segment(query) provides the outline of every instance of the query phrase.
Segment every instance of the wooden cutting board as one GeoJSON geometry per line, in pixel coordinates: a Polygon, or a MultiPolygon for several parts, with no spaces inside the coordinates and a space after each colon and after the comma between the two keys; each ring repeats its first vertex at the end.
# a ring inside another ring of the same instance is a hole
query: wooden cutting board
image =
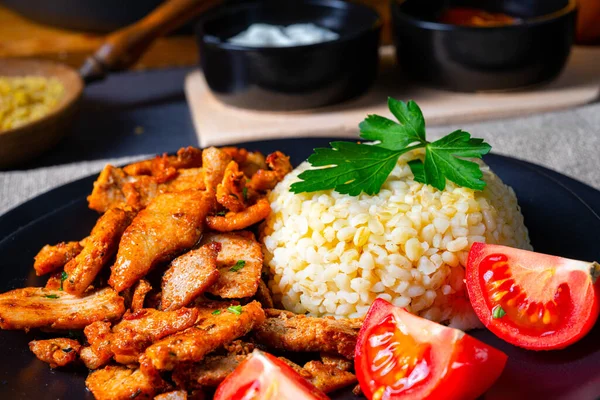
{"type": "Polygon", "coordinates": [[[591,102],[598,98],[600,86],[600,48],[586,47],[575,47],[563,74],[555,82],[528,90],[497,93],[457,93],[437,90],[416,86],[403,81],[393,66],[393,49],[389,46],[382,48],[382,70],[377,82],[368,93],[357,99],[335,106],[299,112],[268,112],[239,109],[220,103],[211,93],[200,70],[188,74],[185,84],[186,94],[198,137],[201,146],[221,145],[244,141],[278,138],[320,136],[336,136],[341,137],[356,136],[358,123],[368,114],[377,114],[391,117],[386,104],[388,95],[403,100],[415,100],[422,109],[428,125],[457,124],[519,116],[570,108],[591,102]]]}

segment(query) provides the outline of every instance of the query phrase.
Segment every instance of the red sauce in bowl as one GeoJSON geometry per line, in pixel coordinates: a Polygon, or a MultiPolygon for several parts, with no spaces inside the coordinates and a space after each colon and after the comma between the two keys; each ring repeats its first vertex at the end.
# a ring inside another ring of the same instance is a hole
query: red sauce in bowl
{"type": "Polygon", "coordinates": [[[439,18],[439,22],[456,25],[476,27],[491,27],[515,24],[518,20],[518,19],[502,13],[489,12],[481,9],[456,7],[445,9],[439,18]]]}

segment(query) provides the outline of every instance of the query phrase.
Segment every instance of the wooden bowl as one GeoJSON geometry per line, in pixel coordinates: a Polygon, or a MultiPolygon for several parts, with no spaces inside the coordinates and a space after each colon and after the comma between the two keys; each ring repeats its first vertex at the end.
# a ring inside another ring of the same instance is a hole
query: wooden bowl
{"type": "Polygon", "coordinates": [[[74,114],[77,102],[81,95],[84,85],[79,73],[70,67],[50,61],[33,60],[5,59],[0,62],[0,76],[40,76],[57,79],[64,85],[64,93],[57,106],[49,112],[46,116],[22,126],[8,130],[0,130],[0,168],[5,168],[34,158],[57,143],[63,137],[74,114]]]}

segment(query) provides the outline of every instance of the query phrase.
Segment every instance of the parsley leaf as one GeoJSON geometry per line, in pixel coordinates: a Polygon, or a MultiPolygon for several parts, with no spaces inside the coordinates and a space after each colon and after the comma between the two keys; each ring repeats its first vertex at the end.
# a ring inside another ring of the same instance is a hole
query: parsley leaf
{"type": "Polygon", "coordinates": [[[421,110],[413,100],[406,103],[389,98],[388,107],[399,123],[378,115],[369,115],[359,126],[362,138],[375,142],[367,144],[337,141],[330,143],[331,148],[317,148],[307,161],[315,168],[304,171],[298,177],[302,180],[291,185],[290,191],[297,193],[333,189],[339,193],[357,196],[362,192],[371,195],[378,193],[402,154],[420,148],[425,148],[425,160],[417,159],[408,162],[416,181],[430,185],[440,190],[445,189],[447,179],[461,186],[481,191],[487,184],[481,179],[483,175],[478,164],[462,158],[480,158],[491,150],[491,146],[481,139],[473,138],[466,132],[458,130],[434,142],[427,142],[425,132],[425,121],[421,110]]]}
{"type": "Polygon", "coordinates": [[[221,314],[221,310],[216,310],[211,313],[213,315],[217,315],[221,314]]]}
{"type": "Polygon", "coordinates": [[[236,272],[240,270],[245,267],[246,261],[244,260],[238,260],[235,265],[231,267],[229,271],[234,272],[236,272]]]}
{"type": "Polygon", "coordinates": [[[248,200],[248,189],[245,185],[242,190],[243,199],[246,200],[248,200]]]}
{"type": "Polygon", "coordinates": [[[487,184],[481,179],[483,175],[478,164],[457,157],[465,157],[480,158],[491,150],[491,146],[480,139],[471,138],[470,134],[461,130],[457,130],[434,142],[426,145],[425,161],[415,160],[408,162],[416,181],[428,184],[440,190],[444,190],[447,179],[461,186],[477,190],[483,190],[487,184]]]}
{"type": "Polygon", "coordinates": [[[215,214],[218,216],[224,216],[228,213],[227,212],[226,210],[223,210],[218,212],[215,214]]]}
{"type": "Polygon", "coordinates": [[[42,296],[49,299],[58,299],[59,297],[58,295],[54,294],[51,294],[47,295],[42,296]]]}
{"type": "Polygon", "coordinates": [[[242,311],[242,307],[241,305],[237,305],[235,306],[231,306],[227,308],[227,310],[234,314],[239,315],[241,315],[242,311]]]}
{"type": "Polygon", "coordinates": [[[61,292],[63,289],[63,285],[64,281],[68,278],[68,274],[64,271],[62,271],[60,281],[60,288],[61,292]]]}

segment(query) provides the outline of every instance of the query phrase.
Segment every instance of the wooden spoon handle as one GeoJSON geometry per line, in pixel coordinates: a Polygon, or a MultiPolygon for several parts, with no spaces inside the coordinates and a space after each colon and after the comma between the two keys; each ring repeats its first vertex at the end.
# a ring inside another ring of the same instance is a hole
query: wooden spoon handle
{"type": "Polygon", "coordinates": [[[116,31],[107,36],[105,41],[95,53],[86,60],[80,70],[81,77],[87,83],[104,78],[108,72],[126,69],[135,63],[156,39],[176,29],[207,9],[221,2],[221,0],[167,0],[140,21],[116,31]]]}

